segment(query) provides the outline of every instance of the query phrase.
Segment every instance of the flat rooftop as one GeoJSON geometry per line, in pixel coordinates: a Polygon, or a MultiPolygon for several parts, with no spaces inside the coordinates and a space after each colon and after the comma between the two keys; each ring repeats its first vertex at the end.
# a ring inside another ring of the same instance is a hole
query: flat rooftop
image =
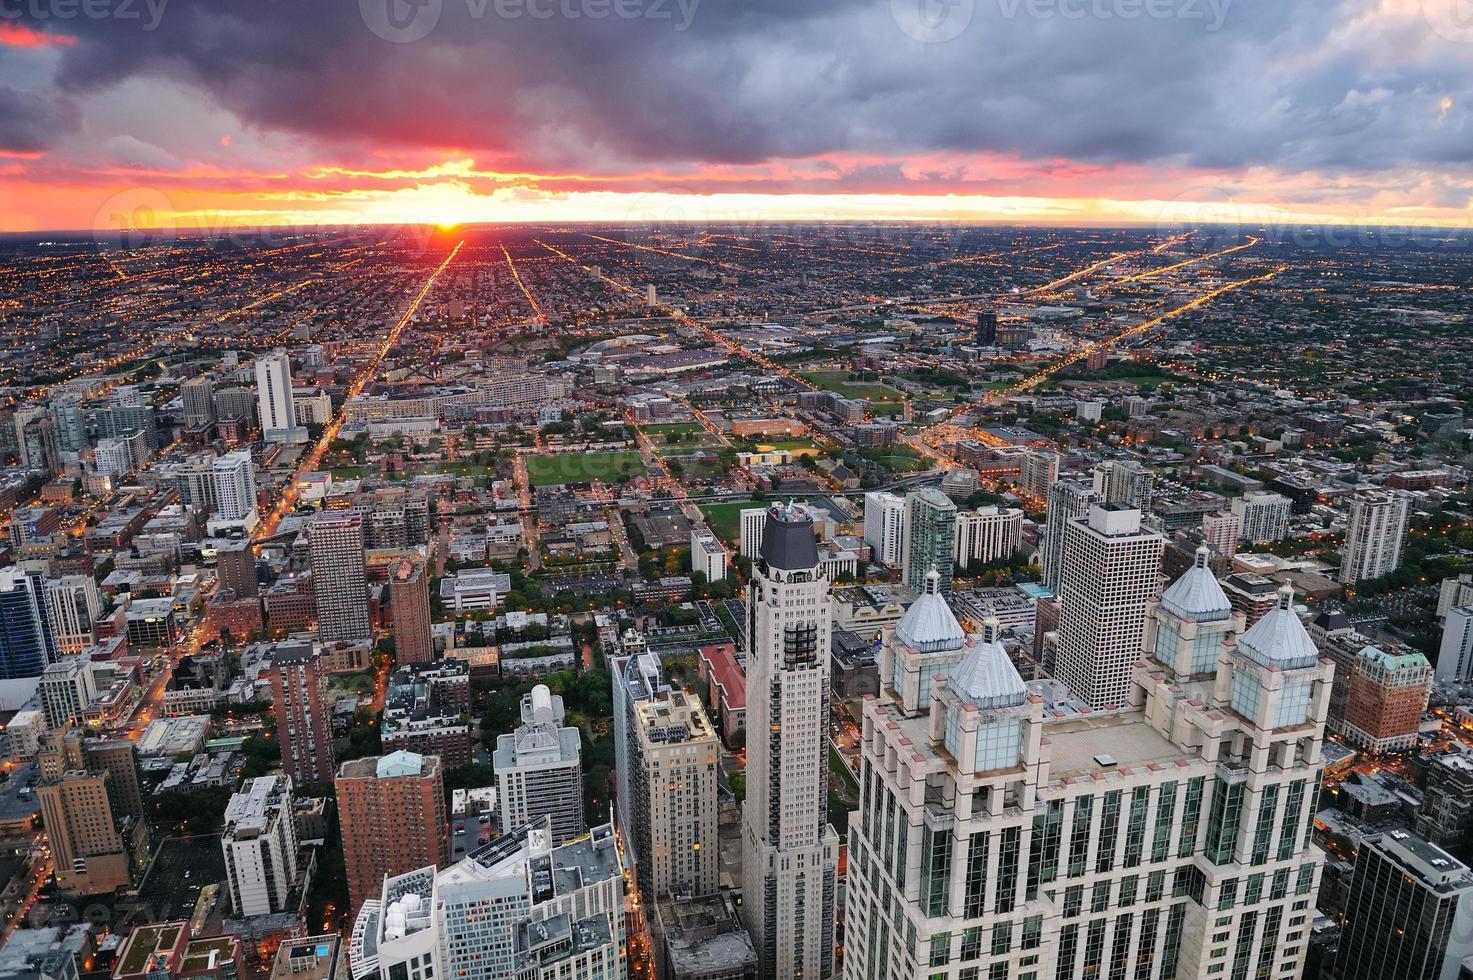
{"type": "Polygon", "coordinates": [[[1171,762],[1188,757],[1190,753],[1162,736],[1145,721],[1143,712],[1130,711],[1075,716],[1045,722],[1044,735],[1051,745],[1051,776],[1059,778],[1112,768],[1131,768],[1171,762]],[[1113,757],[1116,765],[1111,767],[1102,766],[1094,757],[1102,755],[1113,757]]]}

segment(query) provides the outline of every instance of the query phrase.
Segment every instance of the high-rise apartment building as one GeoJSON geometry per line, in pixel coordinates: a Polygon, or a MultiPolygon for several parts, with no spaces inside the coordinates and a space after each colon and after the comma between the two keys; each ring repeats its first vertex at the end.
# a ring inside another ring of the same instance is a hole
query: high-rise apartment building
{"type": "MultiPolygon", "coordinates": [[[[810,512],[800,505],[771,508],[748,592],[747,726],[747,790],[742,817],[742,849],[745,921],[758,956],[760,978],[824,980],[834,975],[838,837],[827,821],[827,732],[830,690],[831,585],[821,565],[810,512]]],[[[947,551],[951,544],[951,526],[945,526],[947,551]]]]}
{"type": "MultiPolygon", "coordinates": [[[[615,824],[623,829],[644,816],[634,812],[634,770],[632,765],[638,720],[635,709],[642,702],[667,696],[673,690],[664,677],[658,657],[637,646],[627,645],[628,655],[612,658],[609,663],[612,680],[612,714],[615,755],[614,777],[615,783],[615,824]]],[[[636,872],[640,856],[632,847],[626,850],[626,861],[636,872]]]]}
{"type": "Polygon", "coordinates": [[[120,819],[128,815],[143,820],[144,810],[142,787],[136,742],[124,737],[88,738],[83,741],[84,760],[88,770],[107,773],[107,789],[114,816],[120,819]]]}
{"type": "Polygon", "coordinates": [[[1343,719],[1331,721],[1348,743],[1375,754],[1404,750],[1414,746],[1420,731],[1421,719],[1428,705],[1434,670],[1422,653],[1410,650],[1389,652],[1368,644],[1353,659],[1343,719]]]}
{"type": "Polygon", "coordinates": [[[760,550],[762,532],[765,525],[766,507],[745,508],[740,511],[739,553],[744,557],[755,560],[760,550]]]}
{"type": "MultiPolygon", "coordinates": [[[[1330,674],[1292,611],[1269,614],[1274,622],[1233,642],[1239,622],[1200,564],[1157,605],[1156,649],[1137,650],[1130,691],[1117,711],[1084,714],[1052,700],[1049,684],[1025,684],[991,628],[958,659],[936,670],[926,698],[905,703],[893,689],[864,704],[859,806],[851,818],[846,901],[845,978],[1115,978],[1154,980],[1300,976],[1322,858],[1312,844],[1330,674]],[[1190,635],[1182,628],[1200,615],[1211,627],[1190,635]]],[[[953,646],[963,631],[941,602],[911,627],[905,658],[919,645],[953,646]]]]}
{"type": "Polygon", "coordinates": [[[1094,493],[1106,503],[1118,504],[1144,511],[1150,510],[1153,493],[1153,475],[1142,464],[1134,460],[1107,460],[1096,465],[1092,471],[1092,482],[1094,493]]]}
{"type": "MultiPolygon", "coordinates": [[[[900,565],[904,548],[906,504],[904,497],[885,491],[872,491],[865,494],[864,513],[864,541],[870,548],[873,562],[892,568],[900,565]]],[[[767,513],[763,509],[760,519],[765,523],[767,513]]]]}
{"type": "Polygon", "coordinates": [[[274,433],[292,429],[297,426],[294,404],[290,359],[284,350],[276,350],[257,359],[255,369],[257,397],[261,430],[268,436],[274,433]]]}
{"type": "Polygon", "coordinates": [[[1019,487],[1024,494],[1040,500],[1046,500],[1049,488],[1059,479],[1060,455],[1054,452],[1029,450],[1024,453],[1020,469],[1019,487]]]}
{"type": "Polygon", "coordinates": [[[1473,679],[1473,606],[1454,606],[1446,614],[1436,667],[1436,677],[1439,682],[1449,682],[1466,683],[1473,679]]]}
{"type": "Polygon", "coordinates": [[[395,659],[398,664],[427,663],[434,659],[434,649],[431,631],[431,610],[428,589],[428,574],[423,563],[405,557],[395,566],[390,579],[390,606],[393,625],[395,659]]]}
{"type": "Polygon", "coordinates": [[[97,895],[110,893],[130,883],[130,865],[128,852],[115,824],[106,784],[107,773],[69,769],[53,779],[44,780],[35,788],[53,858],[57,888],[63,895],[97,895]]]}
{"type": "Polygon", "coordinates": [[[84,413],[79,399],[75,397],[62,397],[52,401],[48,407],[49,414],[59,450],[64,453],[76,453],[85,450],[89,446],[84,413]]]}
{"type": "Polygon", "coordinates": [[[237,918],[297,911],[299,897],[293,894],[303,883],[303,870],[299,865],[291,778],[283,774],[253,778],[240,791],[233,794],[227,805],[221,838],[232,910],[237,918]]]}
{"type": "Polygon", "coordinates": [[[1228,557],[1236,556],[1241,535],[1242,522],[1239,516],[1228,511],[1202,515],[1201,531],[1203,539],[1216,554],[1228,557]]]}
{"type": "Polygon", "coordinates": [[[1047,516],[1040,550],[1043,584],[1054,591],[1058,590],[1063,558],[1064,535],[1067,524],[1073,519],[1086,516],[1092,503],[1102,500],[1101,496],[1082,483],[1074,480],[1060,480],[1051,487],[1047,496],[1047,516]]]}
{"type": "Polygon", "coordinates": [[[634,852],[638,884],[648,904],[667,894],[704,895],[715,893],[719,888],[717,772],[721,756],[720,742],[698,699],[682,691],[666,691],[657,697],[635,703],[630,758],[631,806],[620,826],[627,846],[634,852]]]}
{"type": "Polygon", "coordinates": [[[567,844],[556,846],[545,824],[519,828],[438,873],[432,865],[385,880],[375,898],[365,902],[358,912],[349,944],[353,980],[399,980],[403,978],[473,978],[477,980],[560,980],[564,978],[627,980],[624,869],[612,826],[606,824],[567,844]]]}
{"type": "Polygon", "coordinates": [[[334,776],[334,761],[331,726],[331,706],[327,691],[327,673],[310,644],[292,645],[282,644],[275,650],[271,675],[274,712],[283,768],[296,784],[331,782],[334,776]]]}
{"type": "Polygon", "coordinates": [[[690,545],[691,567],[692,573],[699,572],[705,576],[708,582],[716,582],[724,580],[726,576],[728,560],[726,549],[709,529],[702,525],[693,528],[691,532],[690,545]]]}
{"type": "Polygon", "coordinates": [[[1342,583],[1353,584],[1363,579],[1374,579],[1388,574],[1399,567],[1407,527],[1409,495],[1394,491],[1377,491],[1353,497],[1349,505],[1349,516],[1339,578],[1342,583]]]}
{"type": "Polygon", "coordinates": [[[215,512],[219,518],[228,521],[238,521],[248,518],[257,508],[257,490],[254,466],[250,451],[238,450],[216,458],[212,463],[215,497],[215,512]]]}
{"type": "Polygon", "coordinates": [[[546,817],[550,818],[554,842],[562,843],[583,834],[587,826],[583,801],[581,759],[581,736],[577,728],[563,726],[565,715],[562,696],[552,694],[546,685],[537,685],[521,699],[521,723],[513,733],[499,735],[493,757],[503,830],[506,834],[546,817]]]}
{"type": "Polygon", "coordinates": [[[217,390],[214,396],[217,420],[240,420],[246,429],[254,429],[259,421],[257,409],[259,396],[250,389],[243,387],[231,387],[217,390]]]}
{"type": "Polygon", "coordinates": [[[217,588],[234,592],[236,598],[253,598],[259,594],[259,587],[255,566],[255,556],[251,543],[246,540],[223,542],[216,552],[216,566],[217,588]]]}
{"type": "Polygon", "coordinates": [[[37,677],[57,655],[45,600],[43,580],[40,575],[13,566],[0,570],[0,680],[37,677]]]}
{"type": "Polygon", "coordinates": [[[936,487],[925,487],[906,495],[902,559],[902,574],[904,583],[919,591],[924,587],[927,574],[934,568],[940,575],[942,592],[949,595],[954,577],[957,509],[954,503],[936,487]]]}
{"type": "Polygon", "coordinates": [[[1288,535],[1292,503],[1287,497],[1277,493],[1266,491],[1250,491],[1231,501],[1231,512],[1240,517],[1242,524],[1241,537],[1255,545],[1284,539],[1288,535]]]}
{"type": "Polygon", "coordinates": [[[216,417],[213,385],[208,377],[197,377],[185,382],[180,389],[183,407],[184,425],[188,428],[194,428],[214,421],[216,417]]]}
{"type": "Polygon", "coordinates": [[[400,751],[380,757],[361,758],[342,763],[335,781],[351,907],[356,913],[364,901],[378,896],[385,876],[393,877],[424,866],[445,867],[450,862],[450,846],[441,761],[437,756],[400,751]]]}
{"type": "Polygon", "coordinates": [[[319,637],[325,643],[371,639],[372,631],[366,588],[363,518],[356,511],[327,511],[320,514],[306,526],[319,637]]]}
{"type": "Polygon", "coordinates": [[[1021,509],[989,506],[972,511],[961,511],[956,516],[954,553],[956,565],[963,569],[1009,557],[1021,548],[1024,513],[1021,509]]]}
{"type": "Polygon", "coordinates": [[[1361,840],[1346,907],[1341,941],[1333,972],[1336,980],[1383,980],[1415,977],[1430,980],[1457,980],[1463,962],[1473,950],[1473,871],[1442,849],[1404,830],[1394,830],[1361,840]]]}
{"type": "Polygon", "coordinates": [[[42,672],[37,690],[48,729],[55,731],[80,720],[83,711],[98,693],[90,663],[79,656],[70,656],[53,661],[42,672]]]}
{"type": "Polygon", "coordinates": [[[45,585],[45,597],[58,655],[81,653],[96,642],[95,625],[103,609],[103,599],[94,578],[90,575],[74,574],[47,581],[45,585]]]}
{"type": "Polygon", "coordinates": [[[1059,585],[1060,619],[1057,632],[1056,675],[1076,697],[1096,708],[1123,705],[1131,690],[1131,669],[1141,649],[1146,603],[1158,593],[1163,537],[1141,528],[1141,511],[1117,505],[1093,504],[1087,517],[1071,519],[1065,526],[1059,585]]]}

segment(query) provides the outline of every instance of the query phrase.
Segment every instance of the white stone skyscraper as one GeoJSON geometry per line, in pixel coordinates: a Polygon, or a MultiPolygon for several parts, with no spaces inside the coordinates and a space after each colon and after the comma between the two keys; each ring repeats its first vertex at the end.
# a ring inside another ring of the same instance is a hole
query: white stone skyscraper
{"type": "Polygon", "coordinates": [[[887,659],[919,669],[930,685],[923,689],[904,679],[864,703],[859,804],[851,818],[845,900],[845,980],[1106,980],[1200,980],[1301,977],[1322,856],[1311,842],[1322,768],[1321,755],[1332,673],[1285,602],[1240,639],[1242,622],[1201,560],[1151,606],[1155,629],[1133,659],[1129,694],[1117,711],[1082,712],[1049,682],[1024,683],[999,640],[996,619],[968,638],[945,604],[923,595],[887,644],[887,659]]]}
{"type": "Polygon", "coordinates": [[[769,512],[748,595],[747,724],[747,791],[742,818],[744,917],[757,953],[761,980],[824,980],[834,975],[838,836],[826,819],[827,793],[826,729],[829,715],[831,584],[821,566],[810,513],[802,505],[775,506],[769,512]]]}

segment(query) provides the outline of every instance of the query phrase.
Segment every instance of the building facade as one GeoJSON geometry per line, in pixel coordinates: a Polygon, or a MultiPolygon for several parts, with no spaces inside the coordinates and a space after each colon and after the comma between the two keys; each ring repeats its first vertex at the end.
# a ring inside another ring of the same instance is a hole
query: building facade
{"type": "Polygon", "coordinates": [[[383,756],[349,760],[340,767],[335,782],[351,908],[355,913],[366,901],[379,895],[385,876],[401,875],[420,867],[447,867],[451,853],[441,763],[439,758],[402,751],[383,756]]]}
{"type": "Polygon", "coordinates": [[[258,777],[249,781],[240,792],[233,794],[226,808],[221,839],[233,912],[237,918],[297,911],[301,896],[296,893],[302,883],[302,869],[299,864],[291,779],[284,775],[258,777]]]}
{"type": "MultiPolygon", "coordinates": [[[[768,513],[761,551],[747,595],[747,723],[747,793],[742,810],[742,856],[745,921],[758,956],[759,974],[765,980],[824,980],[834,975],[838,837],[826,818],[827,792],[826,734],[829,716],[830,633],[832,618],[831,587],[820,564],[811,515],[800,505],[774,506],[768,513]]],[[[951,547],[951,527],[946,527],[946,546],[951,547]]]]}
{"type": "Polygon", "coordinates": [[[308,544],[319,636],[324,643],[369,639],[373,636],[366,589],[363,518],[354,511],[326,511],[311,521],[307,528],[308,544]]]}
{"type": "Polygon", "coordinates": [[[1382,577],[1399,568],[1407,525],[1409,497],[1401,492],[1374,492],[1352,498],[1349,507],[1349,515],[1339,580],[1346,584],[1382,577]]]}
{"type": "Polygon", "coordinates": [[[918,591],[923,589],[928,572],[934,569],[940,574],[942,593],[950,594],[954,577],[957,509],[954,503],[937,488],[925,487],[907,495],[903,537],[902,568],[903,582],[918,591]]]}
{"type": "Polygon", "coordinates": [[[1071,519],[1065,526],[1058,594],[1060,606],[1055,674],[1075,696],[1095,708],[1123,705],[1131,690],[1131,669],[1141,648],[1147,602],[1157,594],[1163,538],[1142,528],[1140,511],[1115,505],[1092,504],[1088,517],[1071,519]]]}
{"type": "Polygon", "coordinates": [[[504,834],[549,817],[554,842],[561,844],[586,832],[587,825],[583,803],[581,757],[581,736],[577,729],[563,725],[565,714],[562,698],[540,683],[521,699],[521,723],[513,733],[499,735],[493,757],[504,834]]]}
{"type": "Polygon", "coordinates": [[[319,657],[310,645],[281,645],[275,652],[271,675],[274,712],[283,768],[296,784],[331,782],[335,772],[331,725],[331,706],[327,692],[327,676],[319,657]]]}
{"type": "Polygon", "coordinates": [[[1040,564],[1042,568],[1044,585],[1057,593],[1062,567],[1065,530],[1070,520],[1088,515],[1090,504],[1103,499],[1085,484],[1072,480],[1060,480],[1051,487],[1047,496],[1047,509],[1046,522],[1040,549],[1040,564]]]}
{"type": "Polygon", "coordinates": [[[1022,509],[990,506],[959,513],[956,518],[954,551],[956,564],[963,569],[1010,557],[1022,547],[1022,529],[1024,514],[1022,509]]]}
{"type": "MultiPolygon", "coordinates": [[[[845,978],[1025,978],[1063,980],[1093,976],[1153,980],[1300,976],[1322,858],[1311,843],[1330,672],[1294,617],[1240,637],[1227,600],[1197,577],[1160,609],[1159,645],[1135,659],[1129,696],[1115,711],[1087,712],[1051,701],[1046,684],[1026,685],[993,634],[967,640],[963,658],[936,671],[927,702],[906,705],[889,693],[864,705],[859,809],[851,818],[846,904],[845,978]],[[1209,632],[1177,641],[1167,629],[1200,615],[1216,625],[1209,632]]],[[[961,627],[941,615],[944,605],[934,608],[935,622],[910,637],[921,644],[954,644],[961,627]]]]}
{"type": "MultiPolygon", "coordinates": [[[[906,505],[904,497],[885,491],[873,491],[865,494],[864,515],[864,541],[871,548],[872,561],[888,567],[899,567],[904,546],[906,505]]],[[[765,523],[766,513],[764,509],[761,518],[765,523]]]]}

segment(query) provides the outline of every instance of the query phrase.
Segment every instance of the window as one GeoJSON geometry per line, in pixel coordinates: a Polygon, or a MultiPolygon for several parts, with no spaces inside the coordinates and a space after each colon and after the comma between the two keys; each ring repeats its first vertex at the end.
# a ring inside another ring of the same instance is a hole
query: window
{"type": "Polygon", "coordinates": [[[1105,873],[1111,871],[1114,865],[1114,856],[1118,835],[1122,795],[1121,791],[1115,790],[1105,794],[1103,800],[1099,839],[1095,869],[1097,873],[1105,873]]]}
{"type": "Polygon", "coordinates": [[[1178,784],[1174,781],[1165,783],[1161,786],[1158,795],[1156,818],[1153,837],[1151,860],[1157,862],[1165,860],[1169,856],[1170,834],[1174,822],[1178,784]]]}
{"type": "Polygon", "coordinates": [[[1070,845],[1068,874],[1072,877],[1081,875],[1085,872],[1088,852],[1091,838],[1094,799],[1093,795],[1083,795],[1076,799],[1070,845]]]}
{"type": "Polygon", "coordinates": [[[1232,784],[1222,779],[1217,779],[1215,785],[1206,843],[1206,857],[1215,864],[1229,863],[1233,858],[1238,838],[1244,788],[1242,783],[1232,784]]]}
{"type": "Polygon", "coordinates": [[[1256,723],[1258,718],[1262,690],[1257,677],[1247,670],[1239,670],[1234,673],[1231,696],[1231,708],[1238,714],[1247,719],[1256,723]]]}
{"type": "Polygon", "coordinates": [[[1272,720],[1273,727],[1278,728],[1292,727],[1303,724],[1308,719],[1313,683],[1310,679],[1286,684],[1282,690],[1276,712],[1272,720]]]}

